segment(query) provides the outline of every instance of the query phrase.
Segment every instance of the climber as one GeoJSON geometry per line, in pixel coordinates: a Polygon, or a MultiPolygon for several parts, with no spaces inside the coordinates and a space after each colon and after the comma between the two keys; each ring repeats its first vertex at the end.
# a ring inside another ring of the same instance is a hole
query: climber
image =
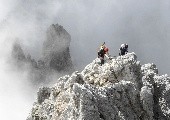
{"type": "Polygon", "coordinates": [[[119,56],[120,55],[124,55],[128,53],[128,44],[122,44],[119,50],[120,50],[119,56]]]}
{"type": "Polygon", "coordinates": [[[110,59],[108,51],[110,50],[105,46],[105,41],[101,46],[99,51],[98,52],[98,58],[100,58],[101,63],[100,61],[101,67],[104,63],[104,57],[107,57],[105,58],[110,59]]]}

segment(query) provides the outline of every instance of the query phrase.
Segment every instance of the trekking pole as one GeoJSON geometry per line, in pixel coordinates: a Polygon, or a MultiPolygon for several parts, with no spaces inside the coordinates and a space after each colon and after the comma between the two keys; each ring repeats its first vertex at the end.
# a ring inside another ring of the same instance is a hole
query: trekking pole
{"type": "Polygon", "coordinates": [[[102,45],[103,47],[105,45],[105,41],[102,45]]]}

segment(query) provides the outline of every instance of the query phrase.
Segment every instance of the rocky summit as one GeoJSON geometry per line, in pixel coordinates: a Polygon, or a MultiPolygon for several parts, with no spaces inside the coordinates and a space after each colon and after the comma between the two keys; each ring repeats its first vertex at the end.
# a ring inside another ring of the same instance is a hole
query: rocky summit
{"type": "Polygon", "coordinates": [[[56,80],[57,83],[51,87],[43,87],[39,88],[37,95],[37,99],[32,108],[27,120],[170,120],[170,78],[166,75],[159,75],[158,70],[154,64],[150,64],[141,65],[139,61],[137,61],[137,56],[133,53],[129,53],[110,60],[106,60],[104,65],[100,66],[97,58],[91,63],[85,67],[85,69],[81,72],[76,71],[70,76],[66,75],[56,80]]]}

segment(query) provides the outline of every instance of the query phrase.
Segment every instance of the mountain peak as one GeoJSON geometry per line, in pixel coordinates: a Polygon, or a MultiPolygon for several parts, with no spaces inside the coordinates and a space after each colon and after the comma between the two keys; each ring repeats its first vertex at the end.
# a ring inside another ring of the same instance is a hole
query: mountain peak
{"type": "Polygon", "coordinates": [[[137,56],[133,53],[129,53],[123,56],[119,56],[111,60],[107,60],[104,65],[100,66],[97,58],[91,63],[85,67],[85,69],[81,72],[76,71],[70,76],[66,75],[58,79],[56,84],[52,87],[44,87],[39,89],[38,94],[37,100],[35,103],[27,120],[45,119],[50,120],[55,120],[53,119],[62,120],[85,120],[126,120],[156,120],[158,119],[165,120],[170,118],[169,114],[170,108],[169,110],[170,102],[169,100],[170,96],[170,78],[166,75],[158,76],[158,71],[155,64],[150,64],[141,65],[139,61],[137,61],[137,56]]]}

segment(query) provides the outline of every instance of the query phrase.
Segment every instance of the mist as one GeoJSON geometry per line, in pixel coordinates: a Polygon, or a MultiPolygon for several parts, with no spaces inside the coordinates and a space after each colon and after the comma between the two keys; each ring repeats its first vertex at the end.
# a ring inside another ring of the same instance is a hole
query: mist
{"type": "Polygon", "coordinates": [[[169,53],[170,49],[170,33],[170,16],[168,12],[170,11],[170,1],[168,0],[160,1],[162,0],[141,0],[143,1],[135,0],[111,0],[83,0],[76,1],[74,0],[31,0],[27,1],[21,0],[0,0],[0,64],[1,68],[0,73],[0,96],[1,94],[0,106],[1,118],[12,120],[10,119],[22,120],[27,118],[36,95],[36,90],[32,89],[30,81],[28,78],[28,70],[22,71],[22,72],[9,65],[9,61],[13,61],[10,57],[11,47],[16,38],[21,42],[25,53],[26,54],[30,53],[33,59],[40,59],[42,55],[42,46],[43,42],[46,38],[46,29],[52,24],[60,24],[65,28],[72,37],[71,46],[70,45],[72,59],[75,69],[80,71],[90,62],[97,57],[97,50],[104,41],[109,48],[109,51],[112,56],[118,55],[120,45],[123,43],[129,43],[129,52],[135,52],[142,64],[147,63],[154,63],[156,64],[160,74],[170,73],[170,68],[169,70],[170,62],[169,63],[170,55],[169,53]]]}

